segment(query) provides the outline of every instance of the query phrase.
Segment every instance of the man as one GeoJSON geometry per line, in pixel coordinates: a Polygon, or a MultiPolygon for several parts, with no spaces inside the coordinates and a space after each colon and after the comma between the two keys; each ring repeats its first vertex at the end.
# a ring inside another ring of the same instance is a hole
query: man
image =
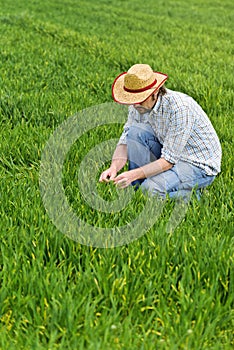
{"type": "Polygon", "coordinates": [[[216,175],[220,172],[221,156],[221,146],[216,133],[208,117],[199,105],[190,97],[182,93],[166,89],[163,85],[168,78],[166,74],[154,72],[148,64],[135,64],[128,71],[121,74],[115,79],[112,88],[112,96],[117,103],[130,105],[128,119],[113,156],[111,166],[101,174],[100,180],[105,182],[112,181],[120,188],[125,188],[131,184],[149,191],[154,195],[158,195],[165,198],[167,194],[172,198],[179,196],[186,197],[195,187],[198,191],[213,182],[216,175]],[[128,160],[129,170],[117,175],[124,166],[128,160]]]}

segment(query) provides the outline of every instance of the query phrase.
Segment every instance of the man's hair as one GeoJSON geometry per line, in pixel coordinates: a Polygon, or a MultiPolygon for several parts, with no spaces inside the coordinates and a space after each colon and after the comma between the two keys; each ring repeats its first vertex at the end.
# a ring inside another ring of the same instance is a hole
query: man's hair
{"type": "Polygon", "coordinates": [[[165,89],[164,85],[160,87],[159,90],[158,95],[161,95],[162,96],[166,94],[167,92],[166,87],[165,89]]]}

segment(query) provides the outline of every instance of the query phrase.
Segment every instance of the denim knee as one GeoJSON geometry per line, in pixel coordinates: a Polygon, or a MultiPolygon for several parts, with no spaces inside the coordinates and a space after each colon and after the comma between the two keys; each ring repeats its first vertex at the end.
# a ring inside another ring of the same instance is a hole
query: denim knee
{"type": "MultiPolygon", "coordinates": [[[[153,161],[160,158],[161,154],[162,145],[159,142],[152,128],[149,124],[143,124],[141,123],[136,125],[136,124],[131,126],[128,131],[127,138],[127,145],[131,148],[132,145],[134,148],[137,146],[141,148],[142,149],[138,149],[138,152],[143,152],[147,149],[150,151],[149,161],[153,161]]],[[[139,157],[139,153],[138,154],[139,157]]]]}
{"type": "Polygon", "coordinates": [[[127,135],[127,140],[141,142],[145,137],[145,130],[143,130],[140,126],[134,125],[132,125],[129,129],[127,135]]]}
{"type": "Polygon", "coordinates": [[[149,178],[146,178],[140,186],[143,192],[146,191],[153,195],[158,195],[163,198],[167,197],[166,196],[167,191],[166,188],[166,183],[160,179],[160,181],[153,181],[149,178]]]}

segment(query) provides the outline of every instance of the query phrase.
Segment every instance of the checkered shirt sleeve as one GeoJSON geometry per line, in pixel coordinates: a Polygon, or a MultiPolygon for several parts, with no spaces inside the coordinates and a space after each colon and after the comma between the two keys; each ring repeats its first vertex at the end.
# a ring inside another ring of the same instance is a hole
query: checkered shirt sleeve
{"type": "Polygon", "coordinates": [[[174,111],[170,117],[170,124],[167,132],[163,141],[162,156],[164,158],[171,163],[175,164],[180,159],[186,145],[191,134],[192,128],[193,130],[194,121],[191,117],[187,106],[182,106],[174,111]]]}

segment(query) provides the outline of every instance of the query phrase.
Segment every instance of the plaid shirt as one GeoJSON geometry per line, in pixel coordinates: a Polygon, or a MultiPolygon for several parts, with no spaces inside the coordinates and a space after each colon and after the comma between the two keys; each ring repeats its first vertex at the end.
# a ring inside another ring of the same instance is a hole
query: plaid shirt
{"type": "Polygon", "coordinates": [[[129,128],[132,124],[139,123],[149,123],[153,129],[158,140],[162,145],[161,156],[169,162],[175,164],[180,160],[186,162],[190,163],[204,170],[207,175],[217,175],[220,171],[221,159],[222,151],[218,137],[209,119],[206,114],[194,99],[185,94],[167,89],[167,93],[159,97],[156,104],[151,112],[141,115],[132,105],[129,108],[128,120],[124,127],[124,130],[121,136],[118,144],[126,144],[126,136],[129,128]]]}

